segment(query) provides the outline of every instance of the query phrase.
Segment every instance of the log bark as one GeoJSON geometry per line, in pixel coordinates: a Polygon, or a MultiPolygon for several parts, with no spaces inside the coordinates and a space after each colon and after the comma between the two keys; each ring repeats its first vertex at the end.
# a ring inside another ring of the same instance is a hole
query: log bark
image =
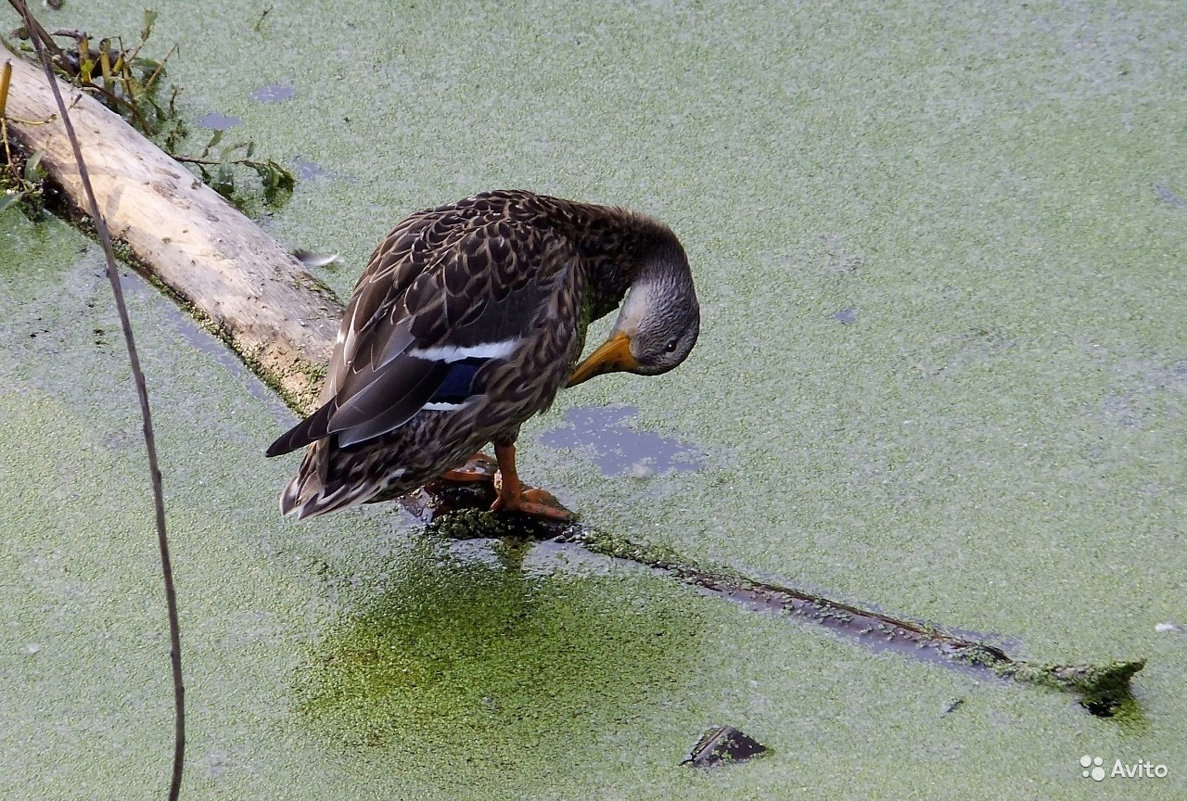
{"type": "MultiPolygon", "coordinates": [[[[208,322],[261,378],[274,387],[297,412],[312,412],[343,309],[331,291],[312,276],[272,238],[184,167],[135,131],[124,120],[75,87],[59,82],[80,142],[96,196],[114,240],[124,243],[138,267],[208,322]]],[[[14,56],[5,56],[13,68],[6,113],[10,138],[28,153],[42,152],[41,164],[77,212],[86,217],[77,167],[41,67],[14,56]]]]}

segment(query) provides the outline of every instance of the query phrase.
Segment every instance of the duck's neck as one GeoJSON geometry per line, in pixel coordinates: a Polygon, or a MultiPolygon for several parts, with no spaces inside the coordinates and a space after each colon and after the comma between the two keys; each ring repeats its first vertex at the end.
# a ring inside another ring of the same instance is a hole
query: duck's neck
{"type": "Polygon", "coordinates": [[[567,211],[566,232],[584,257],[587,266],[586,301],[591,320],[595,320],[617,309],[631,285],[651,278],[653,271],[670,270],[672,264],[687,264],[681,244],[669,227],[647,216],[624,209],[575,203],[570,203],[567,211]]]}

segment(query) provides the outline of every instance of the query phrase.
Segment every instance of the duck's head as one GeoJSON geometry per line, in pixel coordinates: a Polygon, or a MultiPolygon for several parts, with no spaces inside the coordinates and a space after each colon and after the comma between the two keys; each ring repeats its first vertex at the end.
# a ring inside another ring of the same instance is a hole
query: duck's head
{"type": "Polygon", "coordinates": [[[698,338],[700,319],[699,307],[688,262],[679,246],[654,254],[641,265],[633,280],[609,338],[575,368],[567,385],[572,387],[600,374],[621,371],[645,375],[657,375],[673,369],[686,359],[698,338]]]}

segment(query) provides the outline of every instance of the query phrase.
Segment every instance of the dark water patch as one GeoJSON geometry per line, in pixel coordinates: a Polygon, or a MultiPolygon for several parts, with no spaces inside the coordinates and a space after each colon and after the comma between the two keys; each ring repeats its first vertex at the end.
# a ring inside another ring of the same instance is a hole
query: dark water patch
{"type": "Polygon", "coordinates": [[[241,118],[215,113],[208,113],[197,117],[195,121],[199,126],[207,129],[225,131],[242,124],[241,118]]]}
{"type": "Polygon", "coordinates": [[[848,307],[832,314],[831,318],[843,324],[851,324],[856,322],[857,316],[856,308],[848,307]]]}
{"type": "Polygon", "coordinates": [[[1187,362],[1162,362],[1151,359],[1125,358],[1114,364],[1113,369],[1118,376],[1116,390],[1102,399],[1102,410],[1106,419],[1124,428],[1137,430],[1148,428],[1155,423],[1177,421],[1182,415],[1182,399],[1187,396],[1187,362]]]}
{"type": "Polygon", "coordinates": [[[592,458],[604,475],[627,475],[641,478],[664,472],[690,472],[702,468],[705,456],[704,451],[695,445],[648,431],[641,431],[626,422],[638,414],[638,408],[627,406],[579,406],[566,409],[564,425],[541,435],[540,442],[549,447],[592,451],[592,458]]]}
{"type": "Polygon", "coordinates": [[[1187,202],[1169,187],[1166,182],[1160,181],[1153,185],[1155,195],[1163,202],[1174,207],[1180,208],[1187,207],[1187,202]]]}
{"type": "Polygon", "coordinates": [[[330,173],[320,165],[314,162],[305,159],[298,154],[292,161],[293,170],[301,181],[306,181],[319,178],[332,177],[330,173]]]}
{"type": "Polygon", "coordinates": [[[1019,341],[1008,332],[998,329],[974,328],[954,336],[941,338],[931,345],[930,352],[921,366],[925,380],[941,380],[950,379],[968,369],[985,364],[1017,347],[1019,341]]]}
{"type": "Polygon", "coordinates": [[[252,99],[262,103],[271,103],[282,102],[291,99],[295,94],[295,90],[292,86],[281,84],[273,84],[260,87],[251,93],[252,99]]]}

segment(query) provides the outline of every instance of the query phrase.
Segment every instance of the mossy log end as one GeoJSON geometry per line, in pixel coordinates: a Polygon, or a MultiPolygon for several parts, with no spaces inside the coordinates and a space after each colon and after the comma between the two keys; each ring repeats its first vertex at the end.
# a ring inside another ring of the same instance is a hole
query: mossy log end
{"type": "MultiPolygon", "coordinates": [[[[100,207],[114,239],[124,243],[137,266],[212,325],[236,352],[297,411],[310,412],[320,388],[321,372],[330,355],[343,307],[290,254],[190,171],[151,143],[115,114],[78,89],[59,80],[100,207]]],[[[78,168],[41,67],[9,54],[13,71],[6,111],[10,139],[28,154],[42,153],[41,163],[72,209],[84,217],[85,204],[78,168]]]]}

